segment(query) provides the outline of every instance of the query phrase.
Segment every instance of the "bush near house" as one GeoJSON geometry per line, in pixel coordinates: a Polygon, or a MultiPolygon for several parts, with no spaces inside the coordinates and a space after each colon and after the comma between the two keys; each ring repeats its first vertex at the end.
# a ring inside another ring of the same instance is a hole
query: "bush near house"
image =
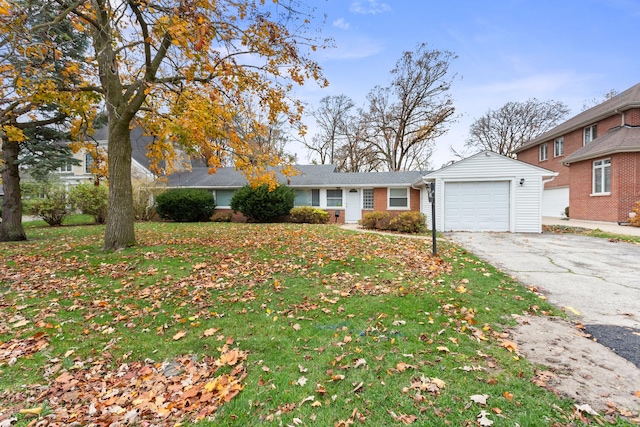
{"type": "Polygon", "coordinates": [[[101,185],[96,186],[92,183],[82,183],[72,188],[69,193],[69,200],[73,208],[78,209],[84,214],[93,216],[95,224],[104,224],[107,218],[108,200],[108,187],[101,185]]]}
{"type": "Polygon", "coordinates": [[[279,186],[272,190],[270,190],[268,185],[264,184],[255,188],[247,185],[236,191],[233,196],[230,205],[231,209],[235,212],[241,212],[250,222],[269,222],[281,216],[288,214],[294,205],[295,194],[294,190],[286,186],[279,186]]]}
{"type": "Polygon", "coordinates": [[[231,222],[232,220],[232,213],[228,212],[217,212],[219,213],[214,213],[214,214],[211,218],[212,223],[213,222],[231,222]]]}
{"type": "Polygon", "coordinates": [[[329,213],[323,210],[318,208],[306,207],[297,207],[290,210],[290,218],[291,222],[296,223],[325,224],[329,222],[329,213]]]}
{"type": "Polygon", "coordinates": [[[367,229],[390,230],[391,215],[387,212],[381,212],[376,211],[365,214],[359,223],[362,227],[367,229]]]}
{"type": "Polygon", "coordinates": [[[49,226],[60,226],[65,218],[70,212],[67,197],[67,193],[64,187],[50,186],[45,186],[43,189],[43,197],[35,199],[29,201],[27,211],[31,215],[39,217],[45,221],[49,226]]]}
{"type": "Polygon", "coordinates": [[[212,192],[202,189],[183,188],[185,189],[172,189],[159,194],[156,198],[156,211],[160,217],[166,219],[178,222],[189,222],[208,221],[212,215],[216,206],[212,192]]]}
{"type": "Polygon", "coordinates": [[[634,217],[630,217],[629,220],[631,225],[636,227],[640,227],[640,201],[637,201],[634,205],[632,212],[636,213],[634,217]]]}
{"type": "Polygon", "coordinates": [[[405,233],[420,233],[427,231],[426,222],[426,216],[419,212],[411,211],[402,213],[394,217],[387,212],[377,212],[375,211],[364,215],[363,219],[358,222],[363,228],[381,230],[395,231],[405,233]]]}

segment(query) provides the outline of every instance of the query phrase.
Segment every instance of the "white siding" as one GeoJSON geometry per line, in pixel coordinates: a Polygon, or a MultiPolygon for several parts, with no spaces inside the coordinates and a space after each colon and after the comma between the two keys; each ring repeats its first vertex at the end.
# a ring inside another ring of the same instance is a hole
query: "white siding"
{"type": "Polygon", "coordinates": [[[433,179],[436,183],[436,226],[439,231],[444,231],[444,194],[446,182],[462,182],[505,181],[509,182],[511,198],[510,203],[510,217],[509,232],[541,232],[541,205],[542,199],[543,177],[555,176],[553,172],[490,152],[483,152],[431,173],[423,177],[428,181],[433,179]],[[521,186],[520,179],[525,179],[521,186]]]}

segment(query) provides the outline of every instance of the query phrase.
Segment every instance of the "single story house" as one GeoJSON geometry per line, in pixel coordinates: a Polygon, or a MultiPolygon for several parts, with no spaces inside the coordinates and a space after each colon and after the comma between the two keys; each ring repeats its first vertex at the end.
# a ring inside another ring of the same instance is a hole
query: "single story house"
{"type": "MultiPolygon", "coordinates": [[[[436,228],[440,231],[480,231],[541,232],[541,202],[544,179],[553,179],[558,173],[537,167],[491,152],[483,152],[433,172],[408,171],[403,172],[339,173],[333,165],[301,165],[296,167],[300,173],[290,178],[279,177],[280,183],[286,183],[296,191],[295,206],[314,206],[329,212],[334,221],[341,223],[357,223],[368,211],[384,211],[396,214],[407,211],[419,211],[425,213],[431,222],[431,203],[428,196],[428,185],[433,182],[436,187],[436,228]]],[[[166,183],[168,188],[201,188],[211,190],[214,194],[218,211],[230,212],[230,201],[235,191],[247,183],[245,176],[233,168],[221,168],[209,175],[207,167],[195,167],[190,171],[176,173],[169,176],[166,183]]]]}
{"type": "Polygon", "coordinates": [[[569,217],[576,219],[626,223],[635,202],[640,200],[640,82],[634,86],[575,116],[537,137],[515,150],[518,159],[530,164],[558,172],[558,177],[545,185],[543,201],[543,216],[561,217],[569,206],[569,217]]]}
{"type": "MultiPolygon", "coordinates": [[[[341,223],[357,223],[367,211],[385,211],[395,214],[411,210],[420,211],[423,197],[424,186],[414,186],[424,172],[381,172],[359,173],[339,173],[334,165],[297,165],[298,175],[290,177],[278,176],[278,181],[293,188],[296,194],[294,205],[318,207],[329,212],[333,221],[341,223]]],[[[190,171],[179,172],[168,176],[166,184],[167,188],[201,188],[211,190],[214,194],[217,207],[215,212],[231,212],[230,202],[235,191],[247,184],[245,175],[231,167],[218,168],[215,173],[210,174],[207,167],[196,166],[190,171]]]]}

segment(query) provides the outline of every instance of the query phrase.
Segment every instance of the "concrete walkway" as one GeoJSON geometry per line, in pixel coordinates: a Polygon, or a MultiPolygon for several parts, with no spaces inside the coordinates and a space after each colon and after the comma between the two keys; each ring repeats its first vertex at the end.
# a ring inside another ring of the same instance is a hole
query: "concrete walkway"
{"type": "Polygon", "coordinates": [[[542,225],[557,225],[575,227],[580,227],[590,229],[599,229],[606,232],[625,235],[640,236],[640,227],[624,226],[614,222],[588,221],[572,219],[567,219],[548,217],[542,217],[542,225]]]}

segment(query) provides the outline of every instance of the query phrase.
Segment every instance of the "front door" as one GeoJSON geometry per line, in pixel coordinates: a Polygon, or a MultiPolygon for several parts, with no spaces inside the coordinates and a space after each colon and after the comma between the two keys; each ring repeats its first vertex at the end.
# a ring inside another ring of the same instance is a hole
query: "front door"
{"type": "Polygon", "coordinates": [[[362,212],[360,204],[360,192],[356,189],[351,189],[346,191],[345,217],[345,223],[357,223],[361,218],[361,214],[362,212]]]}

